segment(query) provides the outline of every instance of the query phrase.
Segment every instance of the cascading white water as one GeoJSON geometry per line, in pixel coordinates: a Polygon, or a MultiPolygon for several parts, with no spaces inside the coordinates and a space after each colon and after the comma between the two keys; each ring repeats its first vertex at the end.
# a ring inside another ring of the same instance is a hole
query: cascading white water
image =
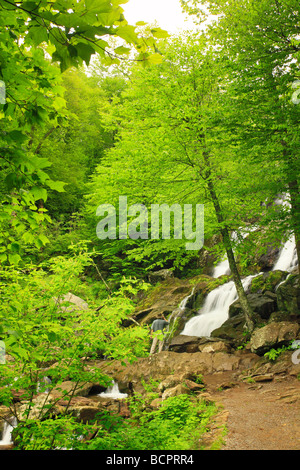
{"type": "MultiPolygon", "coordinates": [[[[257,230],[257,226],[253,225],[246,228],[246,229],[241,227],[236,231],[232,232],[231,236],[231,240],[235,243],[238,244],[242,240],[248,237],[249,233],[254,231],[257,230]]],[[[225,254],[225,258],[217,264],[211,276],[217,278],[223,275],[230,275],[231,272],[228,259],[226,255],[225,254]]]]}
{"type": "Polygon", "coordinates": [[[278,258],[272,270],[280,270],[290,272],[298,265],[297,253],[296,248],[295,237],[291,236],[286,242],[281,250],[278,258]]]}
{"type": "MultiPolygon", "coordinates": [[[[203,337],[204,336],[209,337],[212,331],[220,327],[228,318],[229,307],[238,297],[235,285],[233,281],[231,281],[222,285],[210,292],[207,296],[203,306],[198,312],[198,314],[187,322],[184,329],[180,334],[183,335],[203,337]]],[[[254,277],[258,276],[258,274],[246,277],[242,282],[245,292],[248,289],[254,277]]]]}
{"type": "Polygon", "coordinates": [[[49,393],[50,388],[49,390],[48,386],[45,390],[45,385],[47,384],[51,384],[52,382],[50,378],[45,376],[42,380],[41,382],[38,382],[37,387],[37,392],[45,393],[49,393]]]}
{"type": "Polygon", "coordinates": [[[219,263],[218,264],[214,269],[212,276],[216,278],[217,278],[223,275],[229,275],[231,271],[230,270],[228,259],[227,258],[225,259],[219,263]]]}
{"type": "Polygon", "coordinates": [[[186,307],[187,304],[189,300],[193,295],[195,290],[195,287],[193,287],[191,294],[190,294],[182,300],[178,308],[180,312],[179,313],[183,311],[186,307]]]}
{"type": "Polygon", "coordinates": [[[9,422],[5,422],[2,435],[2,439],[0,441],[0,446],[9,445],[13,444],[12,437],[12,432],[15,427],[16,427],[17,423],[17,421],[15,417],[11,419],[10,418],[9,422]]]}
{"type": "Polygon", "coordinates": [[[117,382],[113,381],[112,385],[110,387],[109,386],[105,392],[102,392],[97,396],[106,397],[104,398],[120,399],[126,398],[128,395],[120,392],[119,387],[117,382]]]}
{"type": "MultiPolygon", "coordinates": [[[[228,313],[230,305],[238,298],[234,282],[232,281],[220,286],[209,293],[205,300],[203,307],[199,310],[197,315],[190,319],[186,324],[184,329],[180,335],[197,336],[210,336],[211,332],[221,326],[228,318],[228,313]]],[[[290,272],[298,265],[295,239],[293,235],[284,245],[280,252],[278,259],[272,270],[280,270],[290,272]]],[[[226,274],[230,274],[230,269],[227,257],[216,266],[213,272],[213,277],[218,277],[226,274]]],[[[255,275],[249,276],[242,280],[245,291],[249,288],[253,278],[261,274],[260,273],[255,275]]],[[[252,230],[256,230],[255,226],[242,230],[238,230],[242,239],[246,238],[252,230]]],[[[286,198],[284,197],[275,202],[279,204],[287,205],[286,198]]],[[[238,243],[238,236],[236,232],[233,232],[231,239],[238,243]]],[[[187,297],[183,302],[189,298],[187,297]]]]}

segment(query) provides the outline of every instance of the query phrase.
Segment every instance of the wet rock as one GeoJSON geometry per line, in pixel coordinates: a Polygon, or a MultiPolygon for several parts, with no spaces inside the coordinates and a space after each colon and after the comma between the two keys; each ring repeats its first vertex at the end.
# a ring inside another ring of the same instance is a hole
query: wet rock
{"type": "Polygon", "coordinates": [[[290,275],[285,282],[280,285],[277,290],[277,294],[278,310],[279,310],[293,314],[299,317],[300,315],[300,294],[299,275],[290,275]]]}
{"type": "Polygon", "coordinates": [[[205,385],[201,383],[197,383],[191,380],[187,379],[186,379],[184,380],[183,381],[183,385],[187,387],[191,392],[197,393],[201,391],[205,388],[205,385]]]}
{"type": "Polygon", "coordinates": [[[278,247],[274,247],[270,245],[266,247],[266,252],[257,258],[257,263],[262,271],[263,270],[271,269],[274,265],[278,257],[280,251],[278,247]]]}
{"type": "MultiPolygon", "coordinates": [[[[183,299],[192,292],[192,286],[189,281],[178,279],[174,277],[170,277],[165,280],[154,287],[146,298],[139,302],[135,311],[131,316],[136,321],[144,325],[150,325],[152,322],[158,315],[163,314],[167,317],[176,309],[177,309],[183,299]]],[[[133,324],[132,320],[128,319],[126,325],[133,324]]]]}
{"type": "Polygon", "coordinates": [[[42,394],[32,399],[30,410],[28,415],[29,404],[25,402],[19,405],[17,411],[18,420],[21,421],[26,419],[30,419],[37,420],[42,418],[49,410],[51,407],[51,415],[57,415],[64,412],[64,407],[67,402],[64,402],[62,407],[58,402],[56,397],[50,395],[42,394]]]}
{"type": "MultiPolygon", "coordinates": [[[[276,295],[270,292],[266,292],[265,294],[248,294],[247,297],[250,305],[254,313],[258,314],[262,319],[269,319],[270,315],[277,310],[277,299],[276,295]]],[[[229,318],[242,314],[243,312],[240,302],[237,299],[229,308],[229,318]]]]}
{"type": "Polygon", "coordinates": [[[233,317],[228,319],[224,322],[222,326],[211,332],[211,337],[217,337],[221,339],[226,340],[230,345],[235,346],[239,346],[245,342],[245,323],[246,325],[244,314],[238,314],[233,317]]]}
{"type": "Polygon", "coordinates": [[[167,389],[172,388],[181,383],[181,381],[180,377],[172,375],[171,375],[167,377],[159,384],[158,389],[160,392],[164,392],[167,389]]]}
{"type": "Polygon", "coordinates": [[[193,380],[195,380],[195,376],[193,374],[187,373],[186,374],[176,375],[171,375],[167,377],[159,384],[158,389],[161,393],[164,393],[167,389],[171,389],[177,387],[178,385],[182,385],[186,388],[193,392],[197,392],[202,391],[205,386],[201,383],[197,383],[193,380]]]}
{"type": "Polygon", "coordinates": [[[51,393],[52,396],[59,396],[72,393],[73,396],[78,396],[87,397],[91,392],[93,389],[95,392],[95,385],[96,384],[83,382],[78,384],[72,381],[67,381],[63,382],[57,387],[52,390],[51,393]],[[73,392],[74,388],[76,390],[73,392]]]}

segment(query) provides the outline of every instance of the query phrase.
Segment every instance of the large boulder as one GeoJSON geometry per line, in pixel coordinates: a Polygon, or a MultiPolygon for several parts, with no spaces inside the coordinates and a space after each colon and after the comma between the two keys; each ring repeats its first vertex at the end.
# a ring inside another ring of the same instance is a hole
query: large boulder
{"type": "Polygon", "coordinates": [[[71,312],[81,310],[86,310],[88,309],[88,305],[84,300],[77,296],[69,292],[61,297],[54,300],[60,304],[60,311],[63,312],[69,311],[71,312]]]}
{"type": "Polygon", "coordinates": [[[162,400],[164,400],[168,398],[173,397],[184,394],[191,394],[191,390],[185,385],[183,384],[179,384],[171,388],[169,388],[164,391],[162,395],[162,400]]]}
{"type": "Polygon", "coordinates": [[[177,335],[179,336],[174,337],[171,342],[169,346],[169,350],[176,352],[183,352],[194,353],[199,351],[199,346],[200,338],[195,336],[181,335],[177,335]]]}
{"type": "MultiPolygon", "coordinates": [[[[247,297],[250,305],[254,313],[256,313],[260,318],[265,319],[269,319],[270,315],[277,310],[277,299],[276,295],[271,292],[266,291],[265,294],[261,294],[257,293],[253,294],[248,294],[247,297]]],[[[229,310],[229,318],[242,314],[243,312],[240,302],[237,300],[232,304],[230,305],[229,310]]]]}
{"type": "Polygon", "coordinates": [[[252,352],[256,354],[261,355],[273,348],[278,348],[284,345],[289,345],[291,341],[292,341],[298,338],[300,333],[300,326],[298,323],[281,321],[283,322],[271,322],[264,326],[265,327],[255,329],[252,335],[250,342],[250,347],[252,352]]]}
{"type": "Polygon", "coordinates": [[[246,323],[245,317],[243,313],[239,313],[231,318],[228,318],[220,327],[216,329],[211,332],[211,338],[219,338],[228,342],[235,347],[242,345],[245,341],[246,323]]]}
{"type": "Polygon", "coordinates": [[[278,309],[293,315],[300,316],[300,294],[299,275],[289,275],[286,281],[280,284],[277,290],[277,295],[278,309]]]}
{"type": "Polygon", "coordinates": [[[278,257],[280,251],[278,247],[275,247],[271,245],[265,247],[265,252],[261,255],[259,255],[256,261],[261,270],[263,270],[272,269],[278,257]]]}
{"type": "Polygon", "coordinates": [[[162,314],[166,316],[166,318],[170,316],[170,314],[176,310],[185,297],[187,297],[192,291],[193,286],[191,285],[189,281],[184,280],[180,280],[174,277],[170,277],[162,282],[157,284],[152,288],[147,296],[139,302],[135,311],[131,316],[132,318],[125,321],[123,326],[128,326],[134,323],[132,319],[137,322],[144,325],[150,325],[155,318],[162,314]]]}
{"type": "Polygon", "coordinates": [[[169,346],[169,350],[180,353],[186,352],[190,353],[203,352],[213,352],[211,353],[220,352],[230,352],[231,348],[229,343],[219,339],[221,338],[202,337],[183,335],[179,335],[173,338],[169,346]]]}
{"type": "Polygon", "coordinates": [[[175,277],[174,276],[174,272],[168,269],[162,269],[158,271],[149,272],[148,277],[149,282],[153,284],[155,284],[159,282],[161,282],[167,279],[175,277]]]}

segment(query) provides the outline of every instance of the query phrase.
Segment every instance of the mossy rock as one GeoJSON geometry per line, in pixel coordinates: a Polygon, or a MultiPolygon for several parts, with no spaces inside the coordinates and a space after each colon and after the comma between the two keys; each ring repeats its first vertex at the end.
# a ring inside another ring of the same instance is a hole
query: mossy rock
{"type": "Polygon", "coordinates": [[[197,282],[195,288],[195,294],[193,302],[193,308],[198,311],[203,305],[205,299],[208,294],[219,286],[224,284],[230,281],[231,277],[226,275],[216,278],[218,279],[203,275],[198,277],[197,282]]]}
{"type": "Polygon", "coordinates": [[[287,273],[279,270],[275,270],[277,271],[272,271],[264,273],[254,278],[251,285],[250,292],[253,293],[264,293],[267,291],[275,292],[276,286],[285,279],[287,273]]]}
{"type": "Polygon", "coordinates": [[[277,291],[278,307],[279,311],[288,312],[289,314],[300,315],[300,294],[299,275],[290,275],[285,282],[280,285],[277,291]]]}

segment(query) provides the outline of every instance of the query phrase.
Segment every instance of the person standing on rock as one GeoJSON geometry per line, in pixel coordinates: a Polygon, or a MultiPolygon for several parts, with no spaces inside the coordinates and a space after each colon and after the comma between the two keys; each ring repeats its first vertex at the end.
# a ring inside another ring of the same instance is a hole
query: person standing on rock
{"type": "Polygon", "coordinates": [[[151,326],[150,337],[153,338],[153,339],[150,351],[150,355],[154,354],[157,346],[158,344],[158,352],[161,352],[163,347],[164,342],[164,338],[163,331],[169,324],[169,323],[166,319],[163,314],[160,314],[156,320],[154,320],[151,326]]]}

